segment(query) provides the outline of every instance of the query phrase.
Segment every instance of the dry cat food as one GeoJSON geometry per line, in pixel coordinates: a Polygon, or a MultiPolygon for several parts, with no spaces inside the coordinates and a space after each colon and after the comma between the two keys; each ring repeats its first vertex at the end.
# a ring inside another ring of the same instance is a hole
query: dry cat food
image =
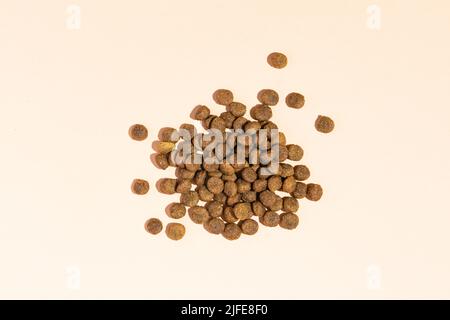
{"type": "MultiPolygon", "coordinates": [[[[249,106],[235,100],[234,93],[227,89],[218,89],[212,95],[214,102],[221,106],[218,115],[213,114],[208,106],[198,105],[190,112],[190,117],[199,122],[198,127],[185,122],[179,126],[162,128],[152,146],[156,153],[151,158],[156,167],[162,170],[175,170],[171,177],[161,179],[156,183],[157,191],[167,195],[177,195],[179,201],[166,206],[166,214],[168,218],[177,220],[188,219],[194,224],[201,225],[205,231],[213,235],[220,235],[229,240],[237,240],[243,235],[248,236],[257,234],[261,225],[268,228],[280,227],[287,230],[292,230],[298,227],[300,220],[298,214],[302,207],[300,200],[319,201],[324,191],[319,184],[306,182],[311,176],[310,170],[306,165],[297,163],[303,159],[304,151],[300,145],[291,142],[272,119],[274,108],[280,101],[280,95],[274,89],[261,89],[256,96],[257,103],[249,106]]],[[[179,240],[184,237],[186,230],[182,223],[167,223],[165,231],[167,237],[173,240],[179,240]]],[[[299,109],[305,105],[304,95],[292,91],[283,99],[288,107],[299,109]]],[[[273,52],[267,58],[267,62],[274,68],[284,68],[287,64],[287,58],[283,53],[273,52]]],[[[334,122],[329,117],[319,116],[314,125],[319,132],[330,133],[334,127],[334,122]]],[[[141,125],[134,125],[130,130],[130,136],[137,141],[147,138],[147,130],[141,125]]],[[[146,230],[153,235],[164,229],[160,220],[153,218],[146,221],[146,230]]],[[[149,191],[148,181],[137,179],[133,182],[132,189],[135,194],[145,194],[149,191]]]]}
{"type": "Polygon", "coordinates": [[[144,125],[140,124],[134,124],[136,125],[132,125],[129,129],[129,136],[133,139],[138,141],[142,141],[146,139],[148,136],[148,131],[146,127],[144,125]]]}

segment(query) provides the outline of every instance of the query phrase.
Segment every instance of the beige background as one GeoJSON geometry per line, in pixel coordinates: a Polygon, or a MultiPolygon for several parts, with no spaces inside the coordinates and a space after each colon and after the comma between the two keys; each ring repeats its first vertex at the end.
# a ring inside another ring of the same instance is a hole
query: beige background
{"type": "Polygon", "coordinates": [[[381,8],[381,30],[370,30],[367,25],[369,1],[236,1],[96,1],[80,0],[73,2],[81,7],[81,30],[69,30],[66,26],[68,1],[1,1],[0,6],[0,251],[0,298],[354,298],[450,298],[449,212],[450,152],[450,43],[450,6],[447,1],[380,0],[374,3],[381,8]],[[232,89],[237,100],[252,105],[260,88],[275,88],[282,96],[297,89],[307,97],[307,105],[300,111],[277,105],[274,118],[292,143],[301,144],[305,150],[304,162],[313,170],[311,180],[322,184],[326,193],[319,203],[301,202],[301,228],[293,232],[277,229],[262,229],[257,235],[232,242],[208,234],[185,218],[187,233],[184,241],[172,242],[163,235],[152,237],[143,230],[143,222],[152,215],[167,221],[163,208],[175,198],[157,194],[153,183],[170,173],[156,170],[149,162],[150,144],[161,126],[176,126],[188,120],[190,109],[198,103],[209,104],[217,114],[223,109],[212,104],[211,93],[221,87],[232,89]],[[322,136],[312,128],[317,114],[331,115],[337,123],[335,133],[322,136]],[[274,50],[285,52],[289,58],[288,69],[274,70],[264,62],[267,54],[274,50]],[[128,139],[128,127],[138,121],[149,127],[151,139],[141,143],[128,139]],[[128,187],[136,176],[152,182],[152,191],[144,198],[133,195],[128,187]],[[76,269],[80,272],[80,287],[76,288],[76,269]]]}

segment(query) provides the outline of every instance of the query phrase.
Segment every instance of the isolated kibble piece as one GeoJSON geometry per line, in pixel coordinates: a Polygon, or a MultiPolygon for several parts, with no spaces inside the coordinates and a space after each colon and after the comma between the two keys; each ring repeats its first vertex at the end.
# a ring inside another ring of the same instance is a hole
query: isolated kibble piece
{"type": "Polygon", "coordinates": [[[298,93],[294,92],[292,92],[286,96],[285,101],[287,106],[292,108],[299,109],[303,107],[305,103],[305,99],[304,96],[298,93]]]}
{"type": "Polygon", "coordinates": [[[166,212],[169,217],[175,219],[179,219],[185,216],[186,212],[186,210],[185,206],[180,203],[173,203],[169,205],[166,212]]]}
{"type": "Polygon", "coordinates": [[[220,234],[224,231],[225,227],[225,225],[224,221],[219,218],[214,218],[210,219],[204,223],[204,228],[209,232],[212,234],[216,234],[216,235],[220,234]]]}
{"type": "Polygon", "coordinates": [[[190,191],[189,192],[181,194],[180,199],[180,203],[188,207],[193,207],[197,205],[199,201],[199,197],[196,191],[190,191]]]}
{"type": "Polygon", "coordinates": [[[274,227],[278,226],[280,220],[280,216],[276,212],[272,211],[267,211],[263,216],[259,218],[260,222],[265,226],[270,227],[274,227]]]}
{"type": "Polygon", "coordinates": [[[129,129],[129,135],[132,139],[137,141],[141,141],[145,140],[148,136],[148,131],[146,127],[144,125],[140,124],[133,124],[129,129]]]}
{"type": "Polygon", "coordinates": [[[256,105],[250,110],[250,114],[253,119],[260,121],[266,121],[272,118],[272,110],[269,106],[263,105],[256,105]]]}
{"type": "Polygon", "coordinates": [[[262,104],[271,106],[275,106],[278,102],[279,100],[279,96],[277,92],[271,89],[263,89],[258,93],[257,98],[262,104]]]}
{"type": "Polygon", "coordinates": [[[294,144],[290,144],[286,146],[288,150],[288,159],[294,161],[300,161],[303,157],[304,152],[302,148],[299,146],[294,144]]]}
{"type": "Polygon", "coordinates": [[[295,229],[299,224],[299,218],[296,214],[292,213],[283,213],[280,215],[280,219],[279,224],[282,228],[290,230],[295,229]]]}
{"type": "Polygon", "coordinates": [[[268,64],[274,68],[280,69],[286,67],[287,63],[287,57],[283,54],[279,52],[273,52],[268,55],[267,60],[268,64]]]}
{"type": "Polygon", "coordinates": [[[167,195],[174,194],[176,191],[177,180],[176,179],[164,178],[165,179],[160,179],[157,184],[157,187],[160,192],[167,195]]]}
{"type": "Polygon", "coordinates": [[[319,184],[309,183],[308,185],[307,183],[306,198],[309,200],[313,201],[317,201],[321,199],[323,192],[322,188],[319,184]]]}
{"type": "Polygon", "coordinates": [[[149,184],[146,180],[138,179],[134,179],[132,183],[131,188],[132,192],[138,195],[145,195],[149,190],[149,184]]]}
{"type": "Polygon", "coordinates": [[[199,206],[194,206],[188,209],[188,214],[190,218],[194,223],[198,224],[202,224],[206,222],[209,218],[209,214],[206,208],[199,206]]]}
{"type": "Polygon", "coordinates": [[[296,165],[294,168],[294,176],[297,181],[302,181],[307,180],[310,176],[310,170],[304,165],[296,165]]]}
{"type": "Polygon", "coordinates": [[[253,235],[257,233],[259,227],[257,222],[255,220],[249,219],[248,219],[241,221],[239,225],[243,234],[249,235],[253,235]]]}
{"type": "Polygon", "coordinates": [[[237,224],[233,223],[227,223],[225,226],[224,230],[222,233],[223,236],[228,240],[236,240],[240,237],[241,233],[241,230],[237,224]]]}
{"type": "Polygon", "coordinates": [[[304,183],[302,182],[298,182],[297,181],[295,190],[291,193],[292,196],[298,199],[302,199],[302,198],[306,197],[307,187],[308,186],[304,183]]]}
{"type": "Polygon", "coordinates": [[[203,121],[204,120],[210,116],[210,109],[207,107],[203,105],[197,105],[192,112],[191,117],[195,120],[203,121]]]}
{"type": "Polygon", "coordinates": [[[241,117],[245,115],[246,111],[246,107],[244,104],[237,102],[233,102],[229,104],[228,104],[226,110],[230,112],[236,117],[241,117]]]}
{"type": "Polygon", "coordinates": [[[162,222],[159,219],[155,218],[151,218],[146,221],[145,226],[146,231],[150,233],[151,234],[155,235],[159,233],[160,233],[163,228],[162,222]]]}
{"type": "Polygon", "coordinates": [[[214,177],[210,177],[207,181],[206,185],[207,185],[208,190],[214,194],[216,194],[221,193],[224,189],[224,182],[220,178],[214,177]]]}
{"type": "Polygon", "coordinates": [[[226,89],[217,89],[213,94],[213,98],[216,103],[222,105],[228,105],[233,102],[233,95],[231,91],[226,89]]]}
{"type": "Polygon", "coordinates": [[[326,116],[319,115],[316,120],[315,123],[315,127],[317,130],[318,131],[324,133],[330,133],[334,128],[334,121],[330,118],[326,116]]]}
{"type": "Polygon", "coordinates": [[[170,223],[166,225],[166,229],[165,231],[167,236],[172,240],[179,240],[183,238],[185,234],[185,226],[179,223],[170,223]]]}
{"type": "Polygon", "coordinates": [[[298,211],[299,207],[299,203],[297,199],[293,197],[284,197],[283,200],[283,211],[287,212],[291,212],[294,213],[298,211]]]}

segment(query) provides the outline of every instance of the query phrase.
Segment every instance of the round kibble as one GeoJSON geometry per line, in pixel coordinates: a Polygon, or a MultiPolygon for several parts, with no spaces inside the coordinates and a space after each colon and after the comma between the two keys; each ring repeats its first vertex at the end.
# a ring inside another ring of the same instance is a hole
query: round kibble
{"type": "Polygon", "coordinates": [[[185,216],[186,212],[186,210],[185,206],[180,203],[173,203],[169,205],[166,212],[169,217],[175,219],[179,219],[185,216]]]}
{"type": "Polygon", "coordinates": [[[202,201],[206,202],[213,201],[214,199],[214,194],[207,189],[206,186],[202,186],[204,185],[200,186],[196,189],[196,190],[199,196],[199,199],[202,201]]]}
{"type": "Polygon", "coordinates": [[[180,199],[180,203],[188,207],[193,207],[197,205],[199,201],[199,197],[196,191],[190,191],[189,192],[181,194],[180,199]]]}
{"type": "Polygon", "coordinates": [[[251,168],[245,168],[241,173],[241,178],[250,183],[253,183],[258,177],[256,172],[251,168]]]}
{"type": "Polygon", "coordinates": [[[241,117],[245,115],[246,111],[246,107],[244,104],[237,102],[233,102],[227,105],[227,111],[231,112],[235,117],[241,117]]]}
{"type": "Polygon", "coordinates": [[[319,115],[316,120],[315,123],[315,127],[317,130],[318,131],[324,133],[330,133],[334,128],[334,121],[330,118],[326,116],[319,115]]]}
{"type": "Polygon", "coordinates": [[[292,213],[282,213],[280,216],[280,221],[279,223],[280,227],[284,228],[285,229],[292,230],[296,228],[299,224],[299,218],[296,214],[292,213]]]}
{"type": "Polygon", "coordinates": [[[176,142],[179,140],[179,134],[177,130],[173,128],[165,127],[167,128],[164,128],[160,129],[158,136],[159,140],[165,142],[171,142],[175,143],[176,142]]]}
{"type": "Polygon", "coordinates": [[[238,193],[242,193],[240,194],[247,192],[251,190],[251,183],[241,179],[239,179],[236,181],[238,193]]]}
{"type": "Polygon", "coordinates": [[[210,124],[210,129],[215,129],[224,132],[226,129],[227,128],[226,123],[224,119],[220,117],[213,118],[210,124]]]}
{"type": "Polygon", "coordinates": [[[194,177],[193,182],[195,185],[200,186],[204,185],[206,182],[207,176],[207,172],[202,170],[203,171],[197,171],[194,177]]]}
{"type": "Polygon", "coordinates": [[[273,192],[267,190],[259,194],[259,200],[265,207],[270,209],[270,208],[274,206],[277,200],[277,195],[273,192]]]}
{"type": "Polygon", "coordinates": [[[279,162],[282,162],[287,160],[289,156],[289,152],[287,146],[279,145],[279,162]]]}
{"type": "Polygon", "coordinates": [[[228,198],[226,204],[229,206],[233,206],[241,201],[241,194],[236,194],[236,195],[229,197],[228,198]]]}
{"type": "Polygon", "coordinates": [[[279,176],[273,176],[268,179],[268,189],[273,192],[280,190],[283,184],[282,178],[279,176]]]}
{"type": "Polygon", "coordinates": [[[233,123],[233,129],[236,130],[243,129],[243,128],[248,121],[246,118],[241,116],[241,117],[236,118],[234,122],[233,123]]]}
{"type": "Polygon", "coordinates": [[[279,169],[279,175],[284,178],[289,177],[294,175],[294,168],[292,165],[284,163],[281,163],[279,169]]]}
{"type": "Polygon", "coordinates": [[[260,202],[258,201],[256,201],[252,203],[252,210],[254,214],[255,215],[259,217],[263,216],[267,210],[266,209],[264,205],[260,202]]]}
{"type": "Polygon", "coordinates": [[[176,187],[176,192],[179,193],[186,193],[190,191],[192,186],[191,180],[189,179],[181,179],[183,180],[179,180],[176,187]]]}
{"type": "Polygon", "coordinates": [[[272,110],[269,106],[263,105],[256,105],[250,110],[250,114],[253,119],[260,121],[265,121],[269,120],[272,116],[272,110]]]}
{"type": "Polygon", "coordinates": [[[252,214],[251,207],[250,203],[244,203],[239,203],[235,205],[233,209],[234,216],[240,220],[244,220],[250,218],[252,214]]]}
{"type": "Polygon", "coordinates": [[[259,219],[261,223],[265,226],[270,227],[274,227],[278,226],[280,220],[280,216],[276,212],[272,211],[268,211],[259,219]]]}
{"type": "Polygon", "coordinates": [[[175,172],[176,177],[179,179],[193,179],[195,175],[195,172],[179,167],[178,167],[175,172]]]}
{"type": "Polygon", "coordinates": [[[146,127],[144,125],[140,124],[133,124],[129,129],[129,135],[132,139],[137,141],[141,141],[145,140],[148,136],[148,131],[146,127]]]}
{"type": "Polygon", "coordinates": [[[186,140],[190,140],[197,135],[197,130],[194,125],[186,123],[185,123],[180,126],[180,134],[182,138],[186,140]]]}
{"type": "Polygon", "coordinates": [[[175,144],[173,142],[155,141],[153,144],[153,148],[157,153],[161,153],[165,154],[169,153],[175,148],[175,144]]]}
{"type": "Polygon", "coordinates": [[[258,93],[257,98],[262,104],[271,106],[275,106],[278,102],[279,100],[279,96],[277,92],[271,89],[263,89],[258,93]]]}
{"type": "Polygon", "coordinates": [[[270,207],[268,208],[272,211],[276,211],[274,212],[281,210],[283,205],[283,200],[280,196],[276,195],[276,199],[273,205],[270,207]]]}
{"type": "Polygon", "coordinates": [[[140,179],[134,179],[132,183],[131,188],[132,192],[138,195],[145,195],[149,190],[149,184],[146,180],[140,179]]]}
{"type": "Polygon", "coordinates": [[[299,207],[299,203],[297,199],[293,197],[284,197],[283,200],[283,211],[287,212],[291,212],[294,213],[298,211],[299,207]]]}
{"type": "Polygon", "coordinates": [[[233,102],[234,97],[231,91],[226,89],[217,89],[213,94],[213,98],[216,103],[222,105],[228,105],[233,102]]]}
{"type": "Polygon", "coordinates": [[[286,178],[285,178],[283,182],[282,191],[287,193],[291,193],[295,191],[297,182],[293,176],[291,176],[286,178]]]}
{"type": "Polygon", "coordinates": [[[305,99],[303,95],[302,95],[298,93],[294,92],[289,94],[288,94],[285,99],[286,104],[287,106],[292,108],[299,109],[303,107],[305,103],[305,99]]]}
{"type": "Polygon", "coordinates": [[[295,190],[293,191],[291,195],[296,198],[298,199],[302,199],[302,198],[306,197],[307,190],[307,186],[305,183],[301,182],[298,182],[297,181],[295,190]]]}
{"type": "Polygon", "coordinates": [[[236,118],[232,113],[227,111],[220,114],[219,118],[221,118],[224,122],[226,128],[230,129],[233,127],[233,123],[236,118]]]}
{"type": "Polygon", "coordinates": [[[229,223],[233,223],[238,221],[239,219],[235,217],[234,212],[234,211],[233,207],[225,207],[222,214],[221,218],[226,222],[229,223]]]}
{"type": "Polygon", "coordinates": [[[318,184],[310,183],[311,184],[307,184],[306,197],[309,200],[313,201],[317,201],[321,199],[323,192],[323,191],[322,187],[318,184]]]}
{"type": "Polygon", "coordinates": [[[207,181],[207,186],[208,190],[214,194],[216,194],[221,193],[224,189],[224,182],[220,178],[214,177],[210,177],[207,181]]]}
{"type": "Polygon", "coordinates": [[[246,202],[253,202],[257,200],[257,193],[254,191],[249,191],[247,192],[242,194],[242,200],[246,202]]]}
{"type": "Polygon", "coordinates": [[[175,193],[176,191],[177,180],[176,179],[164,178],[165,179],[160,179],[157,184],[157,187],[160,192],[164,194],[170,195],[175,193]]]}
{"type": "Polygon", "coordinates": [[[243,234],[249,235],[253,235],[257,233],[259,227],[258,223],[254,220],[250,219],[245,219],[247,220],[242,221],[239,225],[243,234]]]}
{"type": "Polygon", "coordinates": [[[169,167],[168,154],[161,154],[159,153],[154,155],[154,162],[157,167],[158,168],[164,170],[168,168],[169,167]]]}
{"type": "Polygon", "coordinates": [[[162,222],[159,219],[155,218],[151,218],[146,221],[145,226],[146,231],[150,233],[151,234],[155,235],[161,232],[163,228],[162,222]]]}
{"type": "Polygon", "coordinates": [[[255,192],[259,193],[267,189],[267,187],[268,183],[266,179],[258,179],[254,181],[252,187],[255,192]]]}
{"type": "Polygon", "coordinates": [[[307,180],[310,176],[310,170],[304,165],[296,165],[294,168],[294,176],[297,181],[302,181],[307,180]]]}
{"type": "Polygon", "coordinates": [[[229,197],[230,196],[236,195],[238,190],[237,189],[237,185],[236,183],[231,181],[227,181],[224,186],[224,194],[229,197]]]}
{"type": "Polygon", "coordinates": [[[202,105],[197,105],[192,112],[191,117],[195,120],[203,121],[204,120],[209,117],[210,113],[210,109],[206,106],[202,105]]]}
{"type": "Polygon", "coordinates": [[[209,214],[206,208],[199,206],[194,206],[188,209],[188,214],[190,218],[194,223],[198,224],[202,224],[206,222],[209,218],[209,214]]]}
{"type": "Polygon", "coordinates": [[[213,218],[204,223],[204,227],[209,233],[219,235],[217,234],[221,234],[224,230],[225,228],[225,224],[224,221],[219,218],[213,218]]]}
{"type": "Polygon", "coordinates": [[[214,201],[216,201],[222,204],[222,205],[226,204],[227,200],[227,196],[222,192],[222,193],[215,194],[214,197],[214,201]]]}
{"type": "Polygon", "coordinates": [[[223,236],[228,240],[236,240],[240,237],[241,233],[241,230],[237,224],[233,223],[227,223],[225,226],[224,230],[222,233],[223,236]]]}
{"type": "Polygon", "coordinates": [[[207,203],[206,202],[205,208],[208,212],[211,217],[219,217],[222,215],[223,211],[223,205],[221,202],[217,201],[212,201],[207,203]]]}
{"type": "Polygon", "coordinates": [[[185,226],[179,223],[170,223],[166,225],[166,235],[172,240],[179,240],[183,238],[185,234],[185,226]]]}
{"type": "Polygon", "coordinates": [[[286,67],[288,60],[287,62],[287,57],[283,53],[277,52],[273,52],[268,55],[267,60],[268,64],[274,68],[280,69],[286,67]]]}
{"type": "Polygon", "coordinates": [[[291,144],[286,146],[288,150],[288,159],[294,161],[300,161],[302,158],[304,153],[303,149],[299,146],[294,144],[291,144]]]}

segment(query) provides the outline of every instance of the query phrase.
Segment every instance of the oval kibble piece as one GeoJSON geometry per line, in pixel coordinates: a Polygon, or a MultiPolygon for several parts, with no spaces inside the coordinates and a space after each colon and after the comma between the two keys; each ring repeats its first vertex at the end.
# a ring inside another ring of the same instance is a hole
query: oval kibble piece
{"type": "Polygon", "coordinates": [[[175,219],[179,219],[185,216],[186,212],[186,210],[185,206],[180,203],[171,203],[167,208],[166,212],[169,217],[175,219]]]}
{"type": "Polygon", "coordinates": [[[215,177],[210,177],[207,181],[207,186],[208,190],[214,194],[216,194],[221,193],[224,189],[224,183],[222,179],[215,177]]]}
{"type": "Polygon", "coordinates": [[[261,103],[265,105],[274,106],[278,103],[279,99],[279,96],[277,92],[271,89],[264,89],[258,92],[257,98],[261,103]]]}
{"type": "Polygon", "coordinates": [[[168,154],[162,154],[158,153],[153,155],[154,164],[155,164],[157,168],[164,170],[166,170],[169,166],[170,164],[168,160],[168,154]]]}
{"type": "Polygon", "coordinates": [[[283,200],[283,211],[288,212],[294,213],[298,211],[299,209],[299,204],[298,200],[294,197],[284,197],[283,200]]]}
{"type": "Polygon", "coordinates": [[[278,52],[273,52],[268,55],[267,60],[268,64],[274,68],[280,69],[286,67],[288,61],[286,56],[282,53],[278,52]]]}
{"type": "Polygon", "coordinates": [[[237,224],[233,223],[227,223],[225,226],[224,230],[222,233],[223,236],[228,240],[238,240],[241,234],[241,230],[237,224]]]}
{"type": "Polygon", "coordinates": [[[221,234],[224,231],[225,227],[225,223],[219,218],[213,218],[204,223],[204,227],[209,233],[219,235],[217,234],[221,234]]]}
{"type": "Polygon", "coordinates": [[[323,190],[321,186],[319,184],[309,183],[308,185],[307,183],[306,198],[311,201],[316,201],[320,200],[323,194],[323,190]]]}
{"type": "Polygon", "coordinates": [[[264,215],[267,210],[266,209],[264,205],[259,201],[256,201],[252,203],[252,210],[255,216],[256,216],[260,217],[264,215]]]}
{"type": "Polygon", "coordinates": [[[185,226],[179,223],[170,223],[166,225],[166,234],[170,240],[179,240],[183,238],[185,234],[185,226]]]}
{"type": "Polygon", "coordinates": [[[140,179],[134,179],[132,183],[131,188],[132,192],[138,195],[145,195],[149,190],[149,184],[146,180],[140,179]]]}
{"type": "Polygon", "coordinates": [[[283,182],[282,191],[287,193],[291,193],[295,191],[296,187],[296,183],[297,183],[294,177],[292,176],[285,178],[283,182]]]}
{"type": "Polygon", "coordinates": [[[281,189],[283,184],[282,178],[279,176],[273,176],[268,179],[268,189],[273,192],[277,191],[281,189]]]}
{"type": "Polygon", "coordinates": [[[302,182],[298,182],[297,181],[295,190],[290,194],[297,199],[301,199],[305,197],[306,197],[307,187],[308,186],[304,183],[302,182]]]}
{"type": "Polygon", "coordinates": [[[155,218],[149,218],[145,223],[145,230],[151,234],[155,235],[161,232],[163,228],[162,222],[159,219],[155,218]]]}
{"type": "Polygon", "coordinates": [[[304,152],[302,148],[299,146],[294,144],[290,144],[286,146],[286,147],[288,151],[288,159],[294,161],[300,161],[303,157],[304,152]]]}
{"type": "Polygon", "coordinates": [[[253,119],[260,121],[266,121],[272,118],[272,110],[269,106],[263,105],[256,105],[250,110],[250,114],[253,119]]]}
{"type": "MultiPolygon", "coordinates": [[[[253,183],[258,177],[256,172],[251,168],[246,168],[242,170],[241,175],[242,179],[249,183],[253,183]]],[[[250,190],[251,186],[251,184],[249,188],[250,190]]]]}
{"type": "Polygon", "coordinates": [[[206,203],[205,208],[210,216],[216,218],[214,217],[219,217],[222,215],[223,211],[223,205],[221,202],[217,201],[213,201],[206,203]]]}
{"type": "Polygon", "coordinates": [[[188,209],[188,214],[190,218],[194,223],[198,224],[202,224],[206,222],[209,218],[209,215],[207,209],[203,207],[199,206],[194,206],[188,209]]]}
{"type": "Polygon", "coordinates": [[[188,207],[193,207],[197,205],[199,201],[199,197],[196,191],[190,191],[189,192],[181,194],[180,199],[180,203],[188,207]]]}
{"type": "Polygon", "coordinates": [[[199,105],[195,107],[191,114],[191,118],[195,120],[203,121],[204,120],[210,116],[210,110],[207,106],[201,105],[199,105]]]}
{"type": "Polygon", "coordinates": [[[307,180],[310,176],[310,170],[304,165],[296,165],[294,168],[294,176],[297,181],[302,181],[307,180]]]}
{"type": "Polygon", "coordinates": [[[190,191],[192,186],[191,180],[189,179],[181,179],[177,182],[176,191],[178,193],[186,193],[190,191]]]}
{"type": "Polygon", "coordinates": [[[217,89],[213,94],[213,99],[217,104],[222,105],[228,105],[233,102],[234,96],[233,98],[233,94],[230,90],[224,89],[217,89]]]}
{"type": "Polygon", "coordinates": [[[285,101],[287,106],[292,108],[299,109],[303,107],[305,103],[305,99],[304,96],[298,93],[294,92],[292,92],[286,96],[285,101]]]}
{"type": "Polygon", "coordinates": [[[239,219],[235,217],[233,207],[232,207],[228,206],[230,207],[225,207],[222,214],[221,218],[226,222],[229,223],[233,223],[238,221],[239,219]]]}
{"type": "Polygon", "coordinates": [[[280,216],[276,212],[272,211],[267,211],[263,216],[259,218],[260,222],[265,226],[270,227],[274,227],[278,226],[280,220],[280,216]]]}
{"type": "Polygon", "coordinates": [[[239,225],[243,234],[249,235],[253,235],[256,234],[259,228],[259,227],[258,223],[254,220],[250,219],[246,219],[246,220],[241,221],[239,225]]]}
{"type": "Polygon", "coordinates": [[[160,129],[160,130],[158,134],[158,138],[160,141],[167,142],[172,142],[174,143],[178,141],[180,136],[179,135],[178,131],[174,128],[167,127],[160,129]]]}
{"type": "Polygon", "coordinates": [[[324,133],[330,133],[334,128],[334,121],[330,118],[326,116],[319,115],[316,120],[315,123],[315,127],[317,130],[318,131],[324,133]]]}
{"type": "Polygon", "coordinates": [[[280,216],[280,221],[279,223],[280,227],[284,228],[285,229],[292,230],[296,228],[299,224],[299,218],[296,214],[292,213],[282,213],[280,216]]]}
{"type": "Polygon", "coordinates": [[[129,135],[132,139],[137,141],[141,141],[145,140],[148,136],[148,131],[146,127],[144,125],[140,124],[133,124],[129,129],[129,135]]]}
{"type": "Polygon", "coordinates": [[[233,102],[227,105],[227,111],[232,113],[236,118],[244,116],[246,112],[246,107],[244,104],[237,102],[233,102]]]}
{"type": "Polygon", "coordinates": [[[157,188],[161,193],[169,195],[174,194],[176,191],[177,180],[176,179],[164,178],[162,179],[160,179],[157,183],[157,188]]]}
{"type": "Polygon", "coordinates": [[[158,153],[166,154],[171,152],[175,147],[175,145],[173,142],[155,141],[152,145],[154,150],[158,153]]]}
{"type": "Polygon", "coordinates": [[[250,203],[242,202],[244,203],[239,203],[234,206],[233,211],[234,216],[240,220],[244,220],[250,218],[252,215],[251,205],[250,203]]]}

